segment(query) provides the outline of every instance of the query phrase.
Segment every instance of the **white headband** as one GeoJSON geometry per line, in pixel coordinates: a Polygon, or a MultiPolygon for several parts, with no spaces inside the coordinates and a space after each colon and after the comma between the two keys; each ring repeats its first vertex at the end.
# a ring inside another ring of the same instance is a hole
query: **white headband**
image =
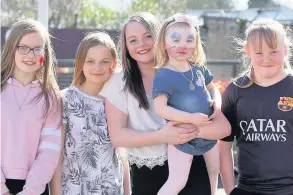
{"type": "Polygon", "coordinates": [[[197,17],[195,16],[188,16],[180,14],[175,14],[174,17],[174,21],[173,21],[167,25],[169,26],[165,27],[168,28],[172,25],[176,23],[186,23],[188,24],[192,27],[196,27],[196,29],[199,25],[199,22],[197,17]]]}

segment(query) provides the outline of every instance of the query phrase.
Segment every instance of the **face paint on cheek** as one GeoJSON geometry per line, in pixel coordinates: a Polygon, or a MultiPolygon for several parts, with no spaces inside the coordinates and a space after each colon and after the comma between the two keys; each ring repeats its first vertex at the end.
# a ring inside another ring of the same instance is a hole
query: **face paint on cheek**
{"type": "Polygon", "coordinates": [[[42,67],[43,66],[44,58],[42,55],[39,60],[40,66],[42,67]]]}
{"type": "Polygon", "coordinates": [[[166,50],[170,50],[171,49],[176,48],[176,46],[171,46],[173,45],[166,44],[165,47],[166,50]]]}
{"type": "Polygon", "coordinates": [[[188,51],[192,53],[195,53],[196,49],[197,48],[193,48],[192,46],[192,48],[188,48],[188,51]]]}
{"type": "Polygon", "coordinates": [[[177,50],[176,46],[168,45],[168,43],[165,47],[165,48],[167,51],[169,55],[173,55],[176,54],[177,50]]]}

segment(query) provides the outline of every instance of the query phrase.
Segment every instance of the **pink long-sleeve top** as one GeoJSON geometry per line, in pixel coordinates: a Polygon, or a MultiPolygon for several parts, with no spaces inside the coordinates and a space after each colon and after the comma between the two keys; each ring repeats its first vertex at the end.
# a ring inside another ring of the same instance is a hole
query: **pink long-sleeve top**
{"type": "Polygon", "coordinates": [[[6,179],[12,179],[27,180],[23,189],[24,190],[18,194],[25,195],[38,195],[44,192],[46,184],[50,181],[57,165],[60,153],[61,139],[61,132],[60,127],[61,115],[60,110],[57,106],[57,103],[55,107],[51,107],[47,116],[44,116],[45,102],[44,96],[40,101],[31,103],[30,102],[41,90],[40,81],[35,81],[25,86],[19,83],[16,79],[11,78],[7,81],[7,85],[1,93],[1,178],[1,194],[8,192],[8,190],[5,184],[6,179]],[[19,107],[23,102],[23,105],[19,111],[19,107]]]}

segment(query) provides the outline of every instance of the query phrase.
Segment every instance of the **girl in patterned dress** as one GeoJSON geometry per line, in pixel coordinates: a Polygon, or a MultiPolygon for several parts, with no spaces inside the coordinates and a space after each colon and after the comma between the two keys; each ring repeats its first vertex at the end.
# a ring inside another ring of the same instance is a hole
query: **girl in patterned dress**
{"type": "Polygon", "coordinates": [[[100,32],[88,34],[80,44],[77,51],[75,68],[73,81],[71,87],[62,90],[61,94],[63,102],[64,146],[63,154],[60,160],[60,164],[55,174],[52,184],[54,187],[52,188],[53,194],[59,195],[60,194],[76,195],[83,194],[88,195],[92,194],[103,195],[120,195],[124,194],[123,185],[123,176],[122,163],[116,154],[116,150],[110,142],[105,114],[104,98],[98,95],[105,82],[110,76],[117,64],[117,54],[114,42],[106,33],[100,32]]]}

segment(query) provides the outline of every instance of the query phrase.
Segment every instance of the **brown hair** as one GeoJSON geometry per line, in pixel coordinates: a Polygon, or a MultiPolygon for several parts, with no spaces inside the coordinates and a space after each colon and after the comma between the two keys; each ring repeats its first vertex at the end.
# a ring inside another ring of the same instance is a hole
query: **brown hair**
{"type": "Polygon", "coordinates": [[[236,43],[241,46],[236,50],[240,53],[242,53],[243,67],[244,65],[245,69],[233,82],[237,87],[246,88],[251,86],[254,82],[254,75],[250,60],[247,56],[244,49],[249,43],[253,44],[253,48],[262,50],[262,41],[264,40],[270,49],[275,49],[278,45],[281,39],[288,51],[285,57],[284,62],[284,69],[285,69],[292,73],[292,68],[290,64],[289,60],[292,54],[292,41],[289,36],[291,34],[291,30],[289,28],[285,28],[282,24],[277,21],[270,19],[263,19],[255,21],[249,26],[245,32],[245,40],[235,39],[236,43]],[[240,77],[244,76],[249,74],[250,80],[249,82],[245,82],[240,79],[240,77]]]}
{"type": "MultiPolygon", "coordinates": [[[[155,55],[155,60],[156,68],[160,68],[164,66],[167,62],[169,60],[167,52],[165,48],[166,43],[165,42],[165,38],[168,27],[173,24],[170,23],[174,23],[176,26],[175,20],[175,16],[182,15],[177,13],[170,17],[164,20],[161,28],[156,42],[154,51],[155,55]]],[[[190,64],[197,65],[203,65],[206,61],[206,56],[202,46],[202,44],[200,36],[200,32],[199,27],[195,27],[196,43],[197,41],[196,48],[194,54],[194,56],[188,61],[192,62],[194,62],[190,64]]],[[[177,22],[179,23],[183,23],[181,22],[177,22]]],[[[188,23],[185,24],[188,25],[188,23]]]]}
{"type": "MultiPolygon", "coordinates": [[[[83,67],[88,50],[93,46],[102,45],[108,48],[111,53],[111,54],[115,61],[117,61],[117,52],[114,41],[111,38],[107,33],[103,32],[92,32],[85,36],[85,37],[81,42],[78,47],[76,55],[76,59],[75,66],[74,74],[72,84],[73,85],[79,86],[84,83],[86,79],[84,74],[83,71],[83,67]]],[[[116,67],[112,67],[113,71],[116,67]]]]}
{"type": "Polygon", "coordinates": [[[1,54],[1,91],[3,91],[7,83],[7,80],[12,76],[15,66],[15,54],[17,46],[24,35],[31,33],[38,32],[43,36],[45,43],[45,49],[43,65],[36,73],[36,79],[40,80],[42,89],[40,93],[32,100],[38,102],[43,96],[45,99],[46,108],[45,111],[45,115],[47,115],[49,110],[52,106],[51,104],[57,103],[59,105],[60,100],[59,89],[56,79],[55,65],[56,63],[55,55],[53,50],[49,32],[41,23],[34,20],[22,20],[12,25],[9,35],[3,46],[3,50],[1,54]]]}
{"type": "Polygon", "coordinates": [[[141,23],[149,32],[154,40],[156,40],[159,30],[160,26],[160,22],[155,16],[150,13],[146,12],[140,12],[132,15],[127,19],[123,26],[121,31],[120,46],[121,58],[121,62],[123,69],[124,75],[123,79],[125,82],[124,91],[128,91],[136,98],[139,103],[139,108],[149,109],[149,104],[147,98],[146,93],[144,89],[141,73],[136,60],[133,59],[130,55],[126,45],[126,41],[125,32],[127,25],[131,22],[135,21],[141,23]]]}

